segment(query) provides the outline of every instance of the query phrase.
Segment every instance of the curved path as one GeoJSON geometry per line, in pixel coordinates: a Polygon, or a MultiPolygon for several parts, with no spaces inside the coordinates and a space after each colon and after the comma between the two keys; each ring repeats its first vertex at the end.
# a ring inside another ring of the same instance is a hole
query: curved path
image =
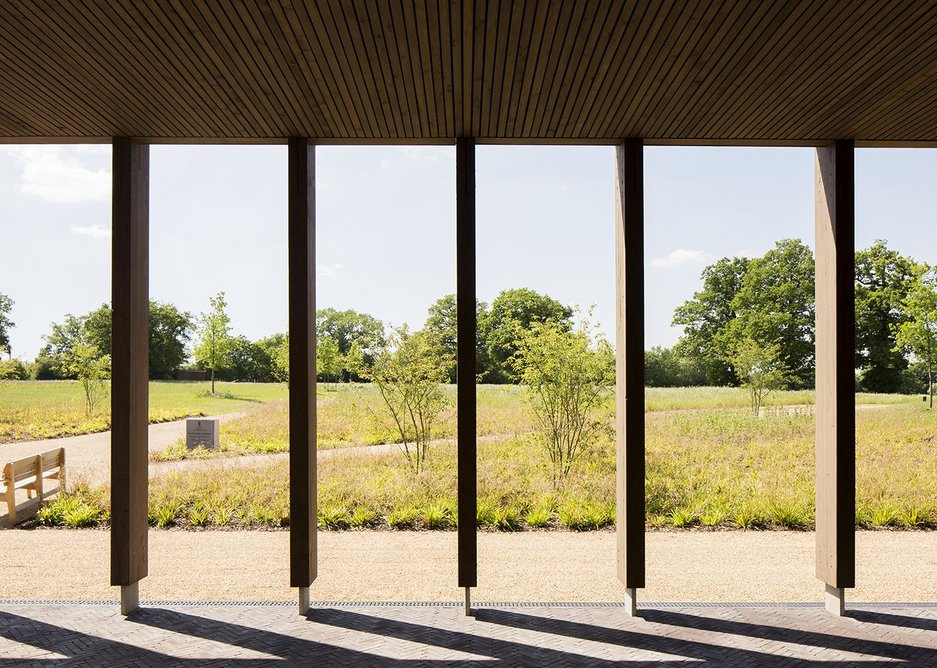
{"type": "MultiPolygon", "coordinates": [[[[66,468],[68,480],[73,481],[81,477],[94,484],[109,482],[111,433],[108,431],[69,437],[9,443],[0,445],[0,462],[6,462],[34,455],[63,446],[66,451],[66,468]]],[[[185,437],[186,419],[149,425],[148,445],[151,452],[165,449],[181,438],[185,437]]],[[[244,416],[246,412],[242,411],[215,416],[223,422],[244,416]]]]}

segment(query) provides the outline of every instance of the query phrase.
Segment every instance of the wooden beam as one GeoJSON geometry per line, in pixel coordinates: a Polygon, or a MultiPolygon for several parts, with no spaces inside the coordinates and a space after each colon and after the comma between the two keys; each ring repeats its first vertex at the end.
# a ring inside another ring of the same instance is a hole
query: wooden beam
{"type": "Polygon", "coordinates": [[[854,207],[854,143],[848,139],[816,149],[816,491],[816,576],[830,587],[841,589],[855,586],[855,377],[854,372],[855,330],[854,264],[855,258],[854,207]]]}
{"type": "Polygon", "coordinates": [[[112,308],[111,447],[111,585],[126,587],[134,585],[148,573],[148,558],[148,361],[149,351],[148,313],[148,212],[149,146],[124,137],[117,137],[112,142],[113,180],[112,195],[112,308]]]}
{"type": "Polygon", "coordinates": [[[457,407],[458,420],[457,433],[458,557],[458,587],[477,587],[477,472],[476,449],[476,308],[475,167],[475,144],[471,138],[459,138],[456,145],[457,247],[457,407]]]}
{"type": "Polygon", "coordinates": [[[630,590],[645,587],[645,421],[644,312],[644,215],[643,192],[643,141],[639,138],[627,139],[617,147],[616,218],[616,408],[617,455],[616,476],[617,563],[619,580],[630,590]]]}
{"type": "Polygon", "coordinates": [[[288,182],[289,356],[290,577],[291,587],[308,588],[317,576],[316,362],[315,357],[316,336],[315,277],[315,146],[304,138],[291,138],[288,142],[288,182]]]}

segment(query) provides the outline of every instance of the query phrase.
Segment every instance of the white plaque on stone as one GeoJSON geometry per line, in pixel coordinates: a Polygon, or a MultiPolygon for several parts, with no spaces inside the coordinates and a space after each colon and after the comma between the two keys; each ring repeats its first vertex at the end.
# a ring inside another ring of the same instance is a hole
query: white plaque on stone
{"type": "Polygon", "coordinates": [[[191,418],[186,420],[186,447],[190,450],[200,447],[207,448],[216,448],[219,443],[219,420],[216,418],[191,418]]]}

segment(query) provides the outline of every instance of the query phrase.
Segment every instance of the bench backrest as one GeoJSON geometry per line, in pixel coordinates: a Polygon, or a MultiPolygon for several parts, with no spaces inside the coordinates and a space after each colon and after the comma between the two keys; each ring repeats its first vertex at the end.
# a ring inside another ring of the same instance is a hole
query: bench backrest
{"type": "Polygon", "coordinates": [[[15,483],[42,475],[47,478],[44,473],[64,468],[65,454],[64,448],[60,448],[14,461],[7,464],[4,471],[5,481],[15,483]],[[37,471],[40,456],[41,458],[41,472],[37,471]]]}

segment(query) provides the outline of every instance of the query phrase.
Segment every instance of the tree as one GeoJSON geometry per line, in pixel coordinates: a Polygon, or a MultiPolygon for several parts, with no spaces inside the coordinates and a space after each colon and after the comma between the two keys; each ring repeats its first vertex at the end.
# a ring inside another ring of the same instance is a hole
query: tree
{"type": "Polygon", "coordinates": [[[656,346],[645,352],[645,383],[647,387],[679,387],[702,386],[708,383],[710,369],[704,360],[694,357],[688,357],[676,348],[668,348],[656,346]]]}
{"type": "MultiPolygon", "coordinates": [[[[750,260],[739,290],[730,305],[738,315],[724,330],[722,345],[734,355],[740,343],[752,339],[762,347],[777,345],[780,362],[787,373],[786,377],[790,389],[813,387],[815,372],[815,271],[812,251],[798,239],[781,240],[762,257],[750,260]]],[[[736,371],[741,381],[743,376],[736,371]]]]}
{"type": "MultiPolygon", "coordinates": [[[[374,356],[384,343],[384,326],[381,321],[368,314],[349,310],[341,311],[331,308],[317,310],[317,321],[316,334],[318,343],[329,337],[337,344],[340,355],[347,356],[353,346],[356,342],[361,352],[364,367],[368,367],[373,362],[374,356]]],[[[353,380],[353,373],[347,372],[344,380],[353,380]]]]}
{"type": "Polygon", "coordinates": [[[704,362],[707,384],[715,386],[735,385],[738,381],[729,359],[731,350],[727,345],[725,333],[729,325],[738,316],[734,303],[749,265],[750,259],[737,257],[721,259],[704,269],[701,276],[703,287],[693,297],[675,310],[672,324],[684,326],[683,334],[676,347],[677,351],[686,357],[704,362]]]}
{"type": "Polygon", "coordinates": [[[525,332],[529,330],[536,324],[556,323],[559,329],[570,330],[573,309],[549,297],[528,289],[503,290],[493,302],[488,312],[479,324],[490,362],[487,380],[494,383],[518,382],[521,374],[510,361],[518,351],[518,342],[525,332]]]}
{"type": "Polygon", "coordinates": [[[199,333],[200,339],[195,351],[196,362],[211,371],[211,393],[215,395],[215,377],[218,370],[224,368],[229,360],[229,355],[233,344],[230,334],[230,319],[226,311],[227,304],[223,290],[210,299],[211,310],[200,315],[199,333]]]}
{"type": "Polygon", "coordinates": [[[265,371],[266,378],[264,382],[286,382],[288,378],[288,337],[286,333],[277,333],[259,340],[256,344],[263,356],[264,361],[270,365],[265,371]]]}
{"type": "MultiPolygon", "coordinates": [[[[193,323],[191,315],[170,304],[151,300],[148,305],[149,337],[149,379],[166,380],[173,378],[176,370],[184,365],[187,357],[186,344],[190,340],[193,323]]],[[[89,343],[103,355],[111,353],[112,331],[112,311],[110,305],[104,304],[98,308],[82,316],[67,316],[65,326],[56,333],[54,324],[53,336],[59,349],[75,336],[79,327],[87,333],[89,343]]]]}
{"type": "Polygon", "coordinates": [[[590,445],[593,438],[606,427],[606,421],[598,417],[604,398],[615,382],[614,354],[609,344],[601,337],[595,337],[587,321],[573,331],[560,322],[549,320],[520,331],[517,353],[512,362],[522,383],[526,384],[529,403],[536,421],[540,428],[539,439],[546,450],[552,466],[554,488],[566,479],[573,464],[590,445]]]}
{"type": "Polygon", "coordinates": [[[909,318],[895,327],[896,343],[899,348],[906,347],[922,362],[926,370],[929,401],[929,407],[933,409],[934,385],[934,372],[937,365],[937,268],[929,267],[915,280],[904,301],[904,309],[909,318]]]}
{"type": "Polygon", "coordinates": [[[376,351],[373,363],[367,371],[368,376],[377,386],[400,440],[402,451],[413,473],[418,475],[425,466],[433,428],[444,410],[450,403],[441,386],[447,379],[446,371],[450,360],[439,355],[440,345],[426,330],[411,334],[405,325],[394,330],[388,341],[376,351]]]}
{"type": "Polygon", "coordinates": [[[327,385],[331,380],[334,390],[334,384],[338,382],[341,377],[344,366],[344,360],[335,341],[331,338],[327,337],[317,342],[316,351],[316,367],[317,375],[321,376],[327,385]]]}
{"type": "Polygon", "coordinates": [[[78,379],[74,365],[74,347],[82,343],[101,355],[107,354],[110,350],[102,351],[95,336],[95,332],[89,332],[86,327],[87,316],[75,316],[68,313],[62,323],[53,323],[51,333],[43,337],[45,344],[40,350],[36,362],[38,368],[45,371],[37,375],[37,379],[78,379]]]}
{"type": "Polygon", "coordinates": [[[174,378],[176,371],[185,364],[187,357],[187,345],[190,340],[193,327],[193,320],[191,314],[180,310],[172,304],[150,300],[149,305],[149,379],[168,380],[174,378]]]}
{"type": "Polygon", "coordinates": [[[12,350],[9,335],[9,331],[14,327],[14,323],[10,319],[10,314],[13,308],[14,302],[11,298],[0,292],[0,352],[5,351],[10,359],[12,359],[12,350]]]}
{"type": "MultiPolygon", "coordinates": [[[[455,294],[448,294],[436,301],[428,310],[429,314],[425,323],[424,327],[440,344],[441,354],[447,355],[452,361],[447,371],[450,383],[455,384],[457,380],[457,366],[456,362],[457,352],[457,303],[455,294]]],[[[476,300],[476,369],[476,376],[480,379],[485,379],[489,369],[487,350],[481,326],[487,316],[487,303],[476,300]]]]}
{"type": "Polygon", "coordinates": [[[856,368],[860,370],[859,383],[863,390],[871,392],[895,393],[904,390],[904,376],[908,366],[909,351],[903,346],[898,346],[896,335],[898,328],[909,319],[904,309],[904,303],[914,282],[922,270],[920,265],[888,248],[885,241],[877,240],[869,249],[857,251],[855,275],[856,335],[856,368]]]}
{"type": "Polygon", "coordinates": [[[782,388],[787,381],[787,374],[780,356],[780,346],[776,344],[763,344],[750,336],[738,342],[732,355],[732,362],[743,386],[749,390],[752,410],[754,415],[758,415],[764,400],[771,391],[782,388]]]}

